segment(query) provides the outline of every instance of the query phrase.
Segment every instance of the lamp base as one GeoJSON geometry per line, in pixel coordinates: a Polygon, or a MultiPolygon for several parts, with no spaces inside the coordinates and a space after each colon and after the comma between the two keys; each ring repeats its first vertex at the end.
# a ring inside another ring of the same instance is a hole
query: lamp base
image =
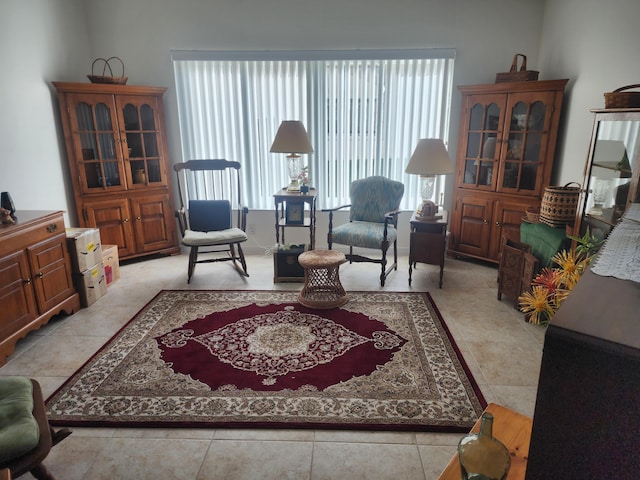
{"type": "Polygon", "coordinates": [[[429,200],[424,200],[418,207],[416,211],[416,216],[421,217],[435,217],[438,212],[438,206],[433,202],[429,200]]]}
{"type": "Polygon", "coordinates": [[[297,180],[293,180],[293,178],[290,183],[286,188],[286,191],[289,192],[300,192],[300,184],[297,180]]]}

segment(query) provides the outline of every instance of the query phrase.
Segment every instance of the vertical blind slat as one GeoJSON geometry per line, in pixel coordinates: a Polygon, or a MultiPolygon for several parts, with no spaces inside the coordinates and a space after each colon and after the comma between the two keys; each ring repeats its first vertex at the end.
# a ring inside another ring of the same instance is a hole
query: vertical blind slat
{"type": "MultiPolygon", "coordinates": [[[[403,173],[419,138],[435,137],[448,139],[453,67],[453,58],[430,58],[425,59],[372,60],[174,60],[183,159],[208,158],[224,158],[241,162],[246,205],[253,209],[273,209],[273,193],[288,183],[285,154],[270,153],[270,145],[282,120],[301,120],[309,133],[315,153],[302,156],[302,165],[309,165],[312,185],[319,189],[319,207],[349,203],[349,185],[352,180],[372,175],[382,175],[402,181],[406,186],[402,209],[413,209],[419,196],[419,178],[403,173]]],[[[439,177],[434,200],[438,201],[444,185],[444,177],[439,177]]],[[[197,188],[213,188],[203,184],[197,188]]]]}

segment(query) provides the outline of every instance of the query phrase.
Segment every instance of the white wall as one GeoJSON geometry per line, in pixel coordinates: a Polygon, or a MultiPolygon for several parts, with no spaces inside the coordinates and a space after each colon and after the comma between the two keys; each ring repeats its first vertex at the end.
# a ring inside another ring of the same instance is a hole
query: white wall
{"type": "Polygon", "coordinates": [[[604,94],[622,86],[640,83],[640,64],[638,53],[640,45],[640,29],[637,24],[640,17],[640,2],[636,0],[547,0],[545,6],[544,26],[541,39],[539,65],[548,75],[570,79],[563,117],[563,127],[557,154],[557,166],[553,181],[560,186],[575,180],[582,184],[593,122],[593,115],[589,109],[604,108],[604,94]]]}
{"type": "Polygon", "coordinates": [[[10,192],[17,208],[27,210],[65,210],[73,213],[73,201],[63,143],[58,124],[57,102],[51,92],[50,81],[68,79],[69,74],[75,79],[91,65],[83,2],[79,0],[0,0],[0,124],[0,190],[10,192]]]}

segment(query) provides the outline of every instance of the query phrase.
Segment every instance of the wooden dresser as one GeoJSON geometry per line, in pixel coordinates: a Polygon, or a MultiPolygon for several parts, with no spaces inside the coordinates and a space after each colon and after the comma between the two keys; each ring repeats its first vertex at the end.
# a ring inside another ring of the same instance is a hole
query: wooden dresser
{"type": "MultiPolygon", "coordinates": [[[[640,427],[640,282],[598,275],[592,272],[596,264],[581,279],[552,320],[546,332],[532,432],[526,480],[548,479],[593,478],[621,479],[634,477],[640,469],[640,457],[637,452],[640,427]]],[[[606,252],[611,246],[611,238],[598,255],[609,253],[620,259],[620,251],[606,252]]],[[[640,223],[636,228],[640,239],[640,223]]]]}
{"type": "Polygon", "coordinates": [[[0,366],[6,362],[6,358],[14,352],[16,342],[29,332],[39,328],[57,314],[63,312],[70,314],[80,309],[80,302],[72,281],[70,257],[68,253],[63,215],[62,211],[16,211],[17,223],[13,225],[0,225],[0,317],[0,366]]]}

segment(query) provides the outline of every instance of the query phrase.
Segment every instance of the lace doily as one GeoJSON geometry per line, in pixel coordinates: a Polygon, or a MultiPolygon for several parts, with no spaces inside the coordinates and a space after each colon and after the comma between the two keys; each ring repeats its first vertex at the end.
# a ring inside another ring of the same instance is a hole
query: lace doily
{"type": "Polygon", "coordinates": [[[593,273],[603,276],[611,276],[625,280],[630,280],[640,283],[640,204],[632,204],[624,215],[622,220],[612,231],[597,257],[592,268],[593,273]]]}

